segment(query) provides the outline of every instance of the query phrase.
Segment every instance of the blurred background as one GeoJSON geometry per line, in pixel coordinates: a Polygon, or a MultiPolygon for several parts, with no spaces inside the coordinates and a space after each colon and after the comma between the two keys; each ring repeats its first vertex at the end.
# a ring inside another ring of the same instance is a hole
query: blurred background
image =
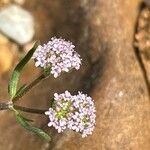
{"type": "MultiPolygon", "coordinates": [[[[0,150],[78,150],[150,150],[150,68],[150,0],[131,0],[55,0],[0,0],[0,101],[3,102],[9,99],[7,92],[7,86],[12,70],[20,59],[26,54],[36,40],[40,40],[42,44],[48,42],[52,36],[61,37],[74,43],[76,51],[82,56],[82,68],[78,71],[74,71],[62,75],[56,79],[50,77],[36,87],[19,101],[17,102],[19,105],[36,108],[48,108],[51,98],[55,92],[61,93],[68,89],[72,94],[79,90],[92,96],[95,101],[97,112],[97,123],[93,135],[83,140],[80,135],[71,131],[66,131],[62,134],[58,134],[54,129],[50,129],[46,126],[48,121],[45,116],[25,113],[23,114],[29,118],[34,119],[34,124],[46,131],[52,136],[51,142],[47,142],[21,128],[16,122],[13,113],[6,111],[0,111],[0,150]]],[[[31,61],[25,68],[20,82],[25,83],[30,81],[36,77],[41,71],[34,67],[34,62],[31,61]]]]}

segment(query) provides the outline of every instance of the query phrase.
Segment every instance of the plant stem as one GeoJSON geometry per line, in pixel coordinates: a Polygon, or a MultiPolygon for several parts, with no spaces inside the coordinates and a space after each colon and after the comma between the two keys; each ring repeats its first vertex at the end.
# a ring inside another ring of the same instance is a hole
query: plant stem
{"type": "Polygon", "coordinates": [[[46,78],[46,77],[48,77],[43,74],[42,73],[39,77],[34,80],[28,85],[24,88],[22,92],[15,96],[12,100],[13,101],[15,101],[22,97],[30,90],[35,86],[42,80],[46,78]]]}
{"type": "Polygon", "coordinates": [[[0,110],[4,110],[9,109],[9,104],[7,103],[0,103],[0,110]]]}
{"type": "Polygon", "coordinates": [[[25,112],[39,114],[43,114],[49,109],[37,109],[25,107],[17,105],[12,106],[17,110],[19,110],[25,112]]]}
{"type": "MultiPolygon", "coordinates": [[[[47,111],[49,109],[37,109],[25,107],[17,105],[13,105],[13,108],[17,110],[19,110],[25,112],[39,114],[44,114],[46,110],[47,111]]],[[[8,110],[10,108],[10,104],[8,103],[0,103],[0,110],[8,110]]]]}

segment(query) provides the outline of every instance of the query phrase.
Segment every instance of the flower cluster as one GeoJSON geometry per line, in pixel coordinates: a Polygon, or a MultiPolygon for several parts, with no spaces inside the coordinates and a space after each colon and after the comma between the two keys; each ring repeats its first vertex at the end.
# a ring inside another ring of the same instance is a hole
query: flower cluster
{"type": "Polygon", "coordinates": [[[70,92],[66,91],[64,92],[66,93],[59,94],[55,93],[54,96],[54,100],[51,108],[49,108],[49,110],[44,113],[49,116],[50,121],[48,124],[49,127],[53,126],[54,128],[58,130],[59,133],[64,131],[66,128],[71,129],[82,134],[82,137],[85,137],[91,134],[94,128],[95,124],[95,119],[96,117],[95,112],[96,112],[95,108],[94,103],[91,97],[90,97],[85,94],[83,94],[80,92],[79,91],[77,95],[71,95],[70,92]]]}
{"type": "Polygon", "coordinates": [[[75,47],[72,43],[61,38],[57,38],[53,37],[48,43],[43,45],[44,46],[38,46],[32,57],[35,61],[35,65],[36,67],[49,68],[51,69],[51,74],[53,74],[56,79],[61,73],[62,72],[68,72],[73,68],[75,68],[77,71],[80,67],[81,63],[80,55],[74,50],[75,47]]]}

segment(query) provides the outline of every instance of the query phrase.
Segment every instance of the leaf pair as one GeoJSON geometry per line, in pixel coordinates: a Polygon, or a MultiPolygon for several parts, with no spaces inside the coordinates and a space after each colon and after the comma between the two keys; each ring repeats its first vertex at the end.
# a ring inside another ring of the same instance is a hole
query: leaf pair
{"type": "Polygon", "coordinates": [[[13,72],[11,78],[9,82],[8,88],[8,92],[12,100],[14,98],[17,92],[17,87],[21,72],[22,71],[24,67],[28,62],[31,58],[36,49],[39,44],[38,43],[40,42],[36,42],[33,47],[19,63],[18,63],[13,72]]]}
{"type": "MultiPolygon", "coordinates": [[[[21,72],[22,71],[24,67],[28,62],[31,58],[37,47],[39,45],[38,42],[36,42],[33,47],[25,56],[22,60],[18,63],[13,72],[10,80],[8,86],[8,92],[10,96],[12,101],[16,99],[14,98],[17,97],[17,96],[22,94],[25,91],[26,85],[21,86],[19,89],[20,90],[17,90],[17,86],[20,78],[21,72]]],[[[47,140],[50,140],[50,136],[42,130],[38,128],[31,125],[30,125],[29,121],[32,121],[28,119],[27,119],[21,115],[18,111],[13,108],[13,109],[15,113],[17,122],[24,128],[28,130],[29,131],[30,131],[47,140]]]]}
{"type": "Polygon", "coordinates": [[[46,140],[50,141],[50,136],[42,130],[36,127],[30,125],[29,121],[31,120],[24,118],[21,114],[17,113],[16,114],[16,119],[17,121],[21,126],[29,131],[30,131],[36,134],[42,138],[44,138],[46,140]]]}

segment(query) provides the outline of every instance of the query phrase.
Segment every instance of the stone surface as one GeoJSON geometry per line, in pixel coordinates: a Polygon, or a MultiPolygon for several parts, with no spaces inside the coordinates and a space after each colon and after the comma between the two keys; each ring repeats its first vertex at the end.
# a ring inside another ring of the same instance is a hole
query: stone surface
{"type": "Polygon", "coordinates": [[[14,50],[18,50],[18,48],[14,43],[10,43],[8,39],[4,35],[0,34],[0,76],[9,71],[12,67],[12,65],[14,61],[16,55],[16,51],[15,53],[14,50]]]}
{"type": "Polygon", "coordinates": [[[144,0],[144,1],[147,5],[148,6],[150,7],[150,0],[144,0]]]}
{"type": "Polygon", "coordinates": [[[150,59],[150,8],[146,7],[141,11],[141,12],[138,19],[137,34],[136,32],[135,38],[136,40],[135,45],[139,50],[140,52],[144,54],[147,59],[150,59]]]}
{"type": "Polygon", "coordinates": [[[0,44],[5,44],[9,43],[9,41],[7,37],[1,34],[0,35],[0,44]]]}
{"type": "Polygon", "coordinates": [[[10,49],[11,48],[6,45],[0,45],[0,75],[1,75],[9,71],[9,70],[12,66],[13,62],[13,57],[14,59],[13,55],[10,50],[10,49]]]}
{"type": "Polygon", "coordinates": [[[28,42],[33,38],[34,32],[34,24],[32,15],[27,11],[19,6],[15,5],[11,5],[6,7],[1,10],[0,11],[0,31],[16,42],[22,45],[28,42]]]}
{"type": "Polygon", "coordinates": [[[10,0],[1,0],[0,2],[0,6],[2,6],[6,5],[10,3],[10,0]]]}
{"type": "Polygon", "coordinates": [[[95,86],[92,88],[91,95],[95,99],[97,111],[97,122],[94,134],[90,137],[86,139],[82,139],[79,135],[68,131],[64,136],[56,140],[57,142],[49,149],[58,150],[88,150],[135,150],[149,150],[150,146],[150,110],[150,106],[147,86],[137,58],[133,49],[132,45],[134,34],[136,19],[138,15],[138,5],[140,1],[136,0],[131,2],[130,0],[122,1],[115,0],[113,1],[109,0],[105,1],[97,0],[94,6],[90,6],[91,11],[89,17],[90,26],[89,24],[90,32],[89,36],[90,38],[90,43],[93,57],[96,56],[101,56],[98,58],[100,67],[95,86]]]}
{"type": "Polygon", "coordinates": [[[145,7],[143,7],[140,13],[138,18],[137,31],[135,35],[135,45],[137,48],[137,50],[139,54],[139,58],[141,59],[142,67],[142,68],[144,72],[145,78],[147,78],[147,83],[150,88],[150,68],[149,70],[150,66],[150,8],[146,7],[148,6],[146,4],[145,7]]]}
{"type": "MultiPolygon", "coordinates": [[[[86,53],[87,49],[86,38],[81,37],[85,34],[85,28],[84,16],[81,17],[82,10],[78,9],[78,5],[75,1],[76,6],[73,6],[75,11],[81,13],[72,14],[69,18],[70,22],[68,25],[68,16],[65,11],[64,6],[60,0],[55,1],[51,0],[47,1],[36,0],[32,0],[27,2],[25,7],[31,11],[35,17],[36,25],[36,40],[39,39],[43,43],[47,41],[51,37],[55,35],[59,37],[61,36],[66,39],[72,41],[76,45],[76,49],[82,56],[83,64],[80,70],[78,71],[73,70],[72,72],[64,74],[57,79],[57,80],[51,77],[44,81],[35,88],[26,96],[20,101],[20,104],[30,107],[41,108],[48,108],[49,106],[50,99],[55,92],[64,92],[67,88],[72,94],[79,90],[85,82],[84,78],[85,78],[87,70],[90,69],[90,62],[87,57],[88,53],[86,53]],[[80,27],[74,25],[79,23],[80,27]],[[75,20],[70,19],[74,16],[75,20]],[[60,18],[60,14],[64,14],[61,16],[60,18]]],[[[0,150],[25,150],[29,149],[30,150],[34,149],[38,150],[47,150],[52,145],[53,141],[49,143],[41,139],[33,134],[28,132],[19,126],[16,122],[14,116],[11,112],[7,112],[0,113],[0,116],[4,119],[0,123],[0,131],[1,135],[0,142],[0,150]]],[[[52,134],[54,138],[62,135],[55,134],[56,132],[47,128],[47,118],[39,115],[32,115],[26,113],[25,115],[35,120],[34,124],[40,127],[52,134]]],[[[26,66],[25,73],[22,73],[23,79],[20,81],[24,83],[35,78],[36,74],[32,69],[28,70],[26,66]],[[27,76],[26,72],[29,71],[30,71],[27,76]]],[[[0,90],[0,95],[1,99],[8,99],[8,96],[6,94],[8,77],[6,76],[4,81],[2,80],[3,90],[4,91],[0,90]]]]}
{"type": "Polygon", "coordinates": [[[25,0],[13,0],[14,2],[20,5],[23,5],[25,2],[25,0]]]}
{"type": "MultiPolygon", "coordinates": [[[[2,120],[0,123],[0,130],[1,136],[0,140],[1,150],[25,150],[29,149],[44,150],[126,150],[149,150],[150,144],[150,132],[149,125],[150,109],[148,91],[140,64],[135,54],[133,47],[133,41],[136,19],[138,15],[140,0],[131,1],[131,0],[122,1],[118,0],[94,0],[96,1],[88,0],[70,1],[62,0],[50,1],[42,0],[34,0],[26,2],[25,6],[34,14],[36,23],[36,37],[42,41],[47,41],[52,35],[61,36],[72,41],[76,46],[77,51],[80,53],[83,59],[83,64],[80,71],[74,71],[71,73],[63,75],[55,81],[51,76],[41,84],[34,88],[33,91],[23,98],[20,104],[32,107],[41,108],[46,108],[49,104],[49,100],[52,96],[54,92],[63,92],[67,89],[73,93],[80,89],[88,93],[95,99],[97,111],[97,124],[93,135],[83,140],[80,135],[70,131],[67,131],[63,134],[58,134],[56,131],[47,129],[47,120],[42,116],[25,114],[30,118],[34,118],[36,124],[51,133],[53,138],[50,143],[45,142],[34,135],[27,132],[18,125],[17,125],[11,112],[6,112],[0,113],[2,120]]],[[[6,91],[7,87],[6,80],[2,80],[1,84],[4,88],[0,92],[1,99],[7,98],[6,91]]],[[[34,78],[36,74],[30,74],[30,78],[34,78]]]]}

